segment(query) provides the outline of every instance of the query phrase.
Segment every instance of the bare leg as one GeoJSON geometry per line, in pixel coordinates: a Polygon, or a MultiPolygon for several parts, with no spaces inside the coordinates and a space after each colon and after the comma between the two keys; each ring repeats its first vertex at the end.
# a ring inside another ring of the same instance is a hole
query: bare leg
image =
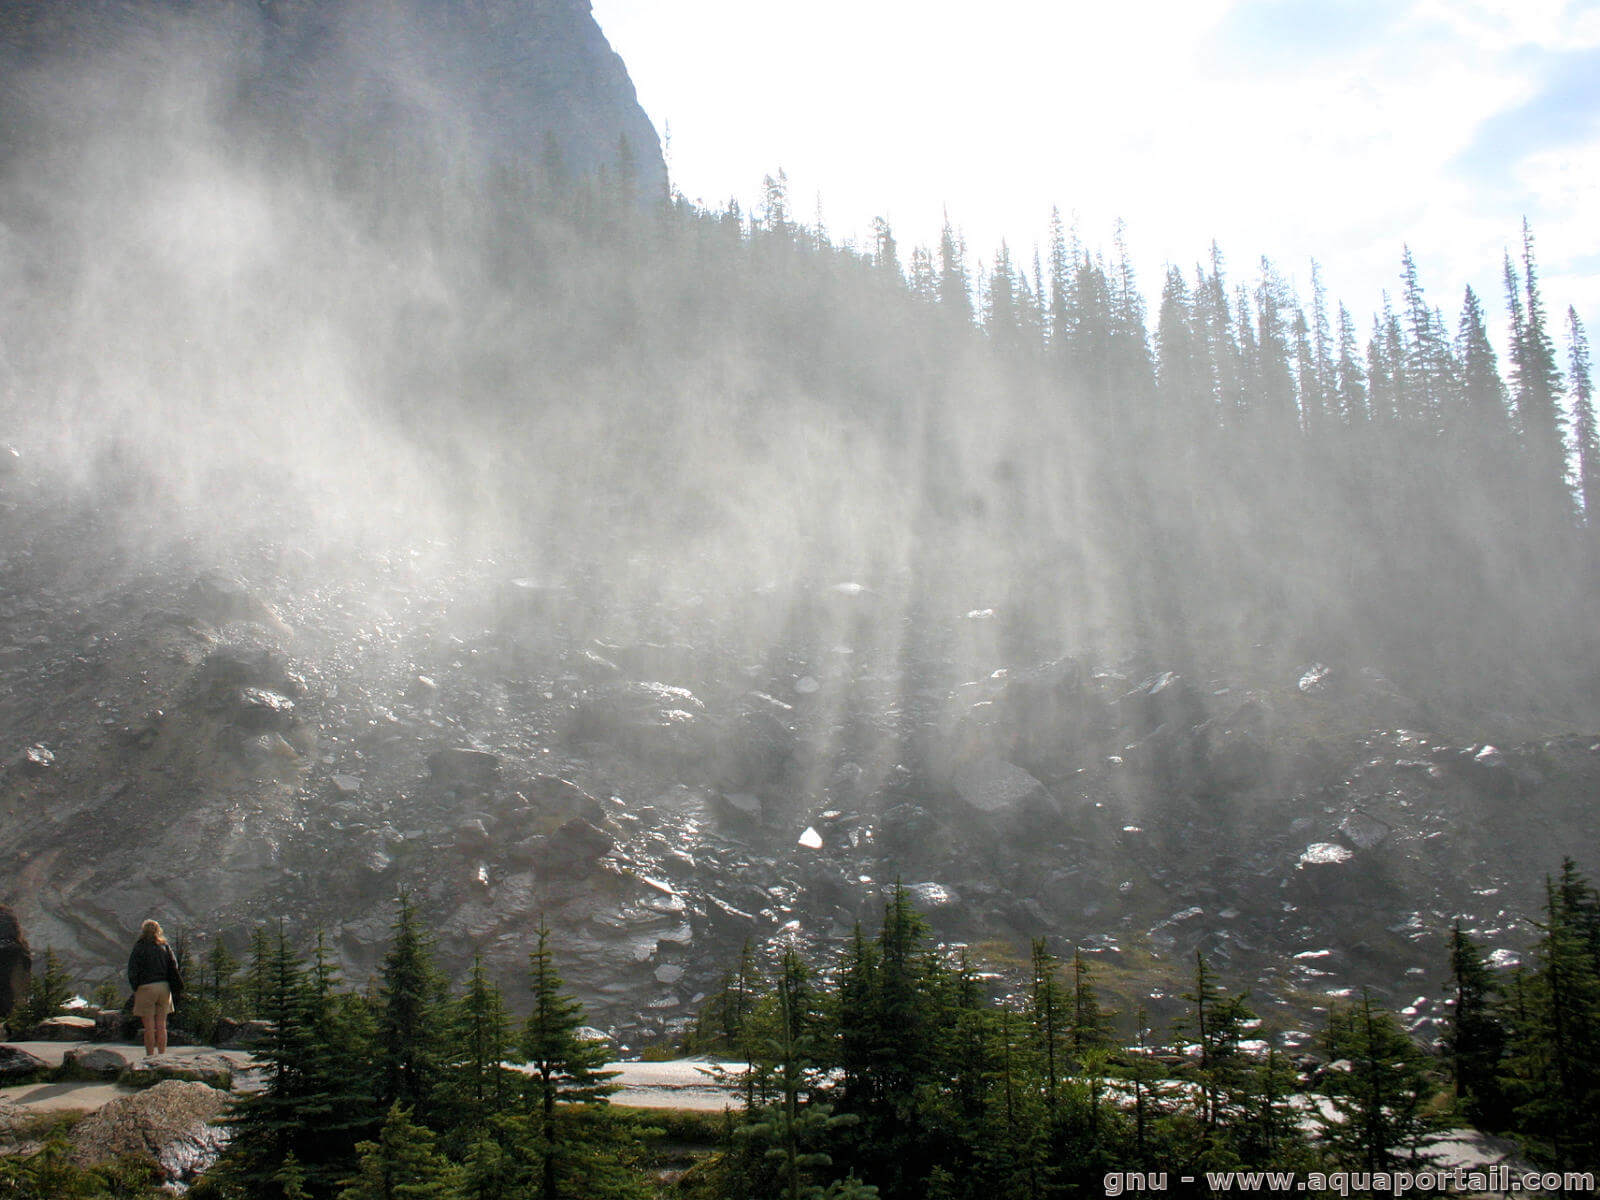
{"type": "Polygon", "coordinates": [[[166,1054],[168,1047],[167,1014],[159,1011],[154,1016],[156,1052],[160,1054],[166,1054]]]}
{"type": "Polygon", "coordinates": [[[156,1041],[155,1016],[145,1014],[142,1018],[144,1049],[147,1057],[155,1053],[156,1041]]]}

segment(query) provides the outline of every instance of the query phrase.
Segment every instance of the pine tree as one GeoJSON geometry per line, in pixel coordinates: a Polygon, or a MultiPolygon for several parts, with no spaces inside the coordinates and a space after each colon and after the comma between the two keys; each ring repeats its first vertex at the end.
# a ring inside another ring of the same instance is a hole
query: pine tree
{"type": "Polygon", "coordinates": [[[1044,1093],[1047,1112],[1053,1116],[1059,1106],[1061,1081],[1066,1070],[1067,1016],[1060,990],[1059,962],[1048,950],[1044,939],[1033,939],[1031,946],[1031,962],[1032,980],[1029,999],[1029,1014],[1043,1070],[1044,1093]]]}
{"type": "Polygon", "coordinates": [[[966,268],[964,244],[954,231],[946,213],[940,236],[939,256],[938,298],[943,309],[969,324],[973,318],[969,276],[966,268]]]}
{"type": "Polygon", "coordinates": [[[1499,1080],[1506,1048],[1506,1033],[1495,1013],[1497,985],[1478,948],[1462,930],[1459,919],[1452,925],[1450,963],[1452,978],[1452,1009],[1443,1040],[1443,1049],[1453,1076],[1455,1094],[1469,1117],[1478,1125],[1498,1129],[1506,1118],[1504,1095],[1499,1080]]]}
{"type": "Polygon", "coordinates": [[[524,1029],[522,1048],[530,1074],[527,1093],[531,1108],[533,1154],[536,1160],[541,1200],[580,1194],[560,1185],[564,1179],[582,1175],[584,1164],[577,1139],[565,1137],[566,1123],[558,1119],[558,1110],[577,1105],[603,1105],[615,1086],[609,1082],[617,1072],[604,1070],[606,1043],[588,1040],[580,1035],[584,1013],[580,1003],[565,993],[563,982],[554,965],[548,926],[541,919],[536,948],[530,955],[530,984],[533,994],[533,1007],[524,1029]]]}
{"type": "Polygon", "coordinates": [[[1413,1152],[1430,1125],[1425,1106],[1433,1091],[1424,1054],[1389,1014],[1374,1006],[1365,992],[1360,1005],[1332,1012],[1323,1047],[1331,1063],[1347,1065],[1348,1069],[1330,1070],[1323,1083],[1332,1112],[1321,1120],[1322,1138],[1338,1162],[1371,1170],[1387,1169],[1399,1163],[1398,1150],[1413,1152]]]}
{"type": "Polygon", "coordinates": [[[380,1099],[385,1106],[399,1105],[426,1123],[431,1120],[433,1099],[443,1071],[445,1006],[444,981],[434,964],[431,941],[423,929],[409,893],[400,892],[390,946],[383,963],[380,982],[378,1022],[382,1051],[380,1099]]]}
{"type": "Polygon", "coordinates": [[[274,1180],[293,1154],[306,1190],[314,1197],[330,1196],[335,1183],[349,1175],[355,1142],[373,1128],[375,1108],[363,1060],[371,1053],[371,1041],[359,999],[344,1000],[335,993],[336,980],[321,936],[311,968],[292,949],[281,923],[255,963],[252,975],[265,990],[260,1014],[271,1024],[271,1036],[253,1052],[265,1068],[265,1087],[240,1099],[228,1121],[232,1128],[229,1147],[220,1165],[221,1178],[249,1194],[269,1194],[274,1180]]]}
{"type": "Polygon", "coordinates": [[[1571,497],[1566,484],[1566,460],[1560,397],[1563,388],[1553,343],[1548,333],[1533,253],[1533,240],[1529,224],[1524,219],[1521,285],[1524,307],[1515,300],[1517,276],[1508,256],[1506,269],[1513,321],[1513,390],[1525,465],[1528,516],[1539,529],[1568,523],[1572,515],[1571,497]]]}
{"type": "Polygon", "coordinates": [[[1248,1066],[1238,1051],[1246,1023],[1253,1017],[1243,994],[1229,995],[1223,991],[1201,953],[1196,951],[1193,989],[1181,995],[1192,1007],[1180,1027],[1193,1034],[1197,1042],[1198,1061],[1191,1074],[1201,1088],[1203,1099],[1203,1119],[1209,1130],[1225,1124],[1225,1108],[1248,1066]]]}
{"type": "Polygon", "coordinates": [[[365,1141],[356,1145],[359,1167],[354,1177],[345,1181],[338,1200],[460,1200],[460,1172],[435,1148],[433,1132],[412,1120],[406,1109],[397,1103],[391,1107],[382,1125],[377,1142],[365,1141]]]}
{"type": "Polygon", "coordinates": [[[452,1146],[478,1138],[489,1125],[492,1118],[508,1110],[512,1100],[514,1074],[503,1065],[512,1055],[513,1040],[502,996],[485,971],[481,956],[475,956],[464,993],[449,1006],[447,1020],[449,1052],[437,1092],[444,1117],[440,1127],[450,1129],[452,1146]]]}
{"type": "Polygon", "coordinates": [[[1359,355],[1359,346],[1353,320],[1347,308],[1341,303],[1338,308],[1338,362],[1336,370],[1339,415],[1346,426],[1363,424],[1369,416],[1366,371],[1359,355]]]}
{"type": "Polygon", "coordinates": [[[1577,488],[1585,523],[1591,531],[1600,530],[1600,432],[1597,428],[1592,391],[1590,354],[1584,328],[1574,307],[1568,306],[1568,375],[1572,406],[1571,430],[1576,464],[1577,488]]]}

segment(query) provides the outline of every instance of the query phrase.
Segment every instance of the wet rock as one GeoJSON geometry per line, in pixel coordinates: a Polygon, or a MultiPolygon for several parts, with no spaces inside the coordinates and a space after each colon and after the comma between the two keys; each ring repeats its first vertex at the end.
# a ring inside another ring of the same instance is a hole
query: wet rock
{"type": "Polygon", "coordinates": [[[456,826],[454,837],[456,847],[460,850],[476,854],[491,844],[491,837],[487,827],[482,819],[470,819],[456,826]]]}
{"type": "Polygon", "coordinates": [[[442,787],[486,789],[492,787],[499,775],[501,761],[498,755],[485,751],[466,748],[446,748],[429,755],[427,761],[432,781],[442,787]]]}
{"type": "Polygon", "coordinates": [[[125,1154],[143,1155],[157,1163],[163,1184],[186,1184],[194,1182],[216,1159],[226,1144],[226,1132],[213,1123],[229,1105],[226,1093],[199,1082],[166,1080],[136,1095],[115,1099],[74,1126],[70,1135],[71,1161],[83,1168],[111,1161],[125,1154]]]}
{"type": "Polygon", "coordinates": [[[689,689],[661,682],[614,682],[598,684],[586,692],[575,708],[570,736],[574,742],[613,745],[645,760],[676,767],[706,760],[713,750],[713,733],[705,705],[689,689]]]}
{"type": "Polygon", "coordinates": [[[207,573],[197,578],[191,586],[189,597],[192,608],[197,614],[216,625],[237,621],[255,622],[284,637],[293,637],[293,631],[276,610],[249,587],[242,579],[218,573],[207,573]]]}
{"type": "Polygon", "coordinates": [[[960,907],[962,900],[961,894],[954,889],[938,883],[929,882],[906,884],[906,890],[914,905],[920,910],[925,912],[939,909],[960,907]]]}
{"type": "Polygon", "coordinates": [[[31,950],[14,911],[6,905],[0,905],[0,1019],[4,1019],[27,995],[31,984],[31,950]]]}
{"type": "Polygon", "coordinates": [[[335,794],[343,799],[358,795],[362,789],[362,780],[358,777],[342,773],[332,775],[330,782],[335,794]]]}
{"type": "Polygon", "coordinates": [[[1309,695],[1321,694],[1327,690],[1332,673],[1332,669],[1317,661],[1304,671],[1298,681],[1298,688],[1301,693],[1309,695]]]}
{"type": "Polygon", "coordinates": [[[0,1085],[10,1086],[48,1068],[46,1061],[18,1047],[7,1045],[0,1045],[0,1085]]]}
{"type": "Polygon", "coordinates": [[[1165,671],[1144,679],[1133,689],[1122,696],[1116,704],[1125,730],[1130,736],[1143,736],[1164,725],[1176,729],[1186,729],[1205,721],[1205,706],[1203,697],[1196,687],[1176,672],[1165,671]]]}
{"type": "Polygon", "coordinates": [[[304,681],[291,672],[284,656],[268,648],[245,645],[228,645],[213,650],[195,672],[195,685],[204,703],[214,709],[225,709],[238,703],[239,692],[247,688],[255,688],[278,693],[286,697],[302,695],[305,689],[304,681]]]}
{"type": "Polygon", "coordinates": [[[267,688],[249,686],[238,689],[229,708],[228,718],[240,728],[255,731],[267,730],[279,731],[291,728],[294,723],[295,702],[287,696],[267,688]]]}
{"type": "Polygon", "coordinates": [[[1341,838],[1350,846],[1357,850],[1368,851],[1380,846],[1392,833],[1392,826],[1360,810],[1356,810],[1347,815],[1337,828],[1341,838]]]}
{"type": "Polygon", "coordinates": [[[584,878],[595,870],[598,860],[615,849],[615,843],[611,837],[591,823],[580,818],[576,818],[563,825],[546,839],[540,839],[544,844],[535,850],[537,864],[545,874],[575,878],[584,878]]]}
{"type": "Polygon", "coordinates": [[[738,823],[758,824],[761,820],[764,812],[764,805],[759,796],[747,792],[719,793],[714,794],[714,801],[718,815],[738,823]]]}
{"type": "Polygon", "coordinates": [[[515,799],[536,821],[537,826],[547,830],[555,828],[569,820],[580,818],[597,826],[605,819],[605,810],[600,801],[573,782],[551,775],[540,775],[517,791],[515,799]]]}

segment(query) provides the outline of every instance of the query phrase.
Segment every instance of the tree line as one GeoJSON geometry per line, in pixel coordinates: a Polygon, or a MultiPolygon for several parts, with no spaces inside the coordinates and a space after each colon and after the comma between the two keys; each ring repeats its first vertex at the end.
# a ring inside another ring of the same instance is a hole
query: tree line
{"type": "MultiPolygon", "coordinates": [[[[1179,1020],[1160,1035],[1142,1010],[1119,1015],[1104,1009],[1091,964],[1076,950],[1065,962],[1034,940],[1020,991],[1001,995],[964,952],[941,947],[901,886],[892,889],[875,933],[858,927],[832,962],[810,963],[790,946],[763,958],[747,944],[682,1049],[735,1061],[724,1070],[740,1099],[705,1136],[709,1152],[670,1189],[688,1200],[1046,1197],[1099,1194],[1105,1173],[1417,1168],[1428,1133],[1460,1122],[1515,1136],[1533,1160],[1569,1170],[1600,1163],[1600,1130],[1590,1102],[1600,1082],[1600,895],[1569,860],[1547,887],[1547,907],[1528,964],[1494,971],[1458,923],[1451,936],[1449,1018],[1437,1047],[1421,1045],[1369,995],[1332,1005],[1311,1054],[1291,1055],[1275,1045],[1243,994],[1227,989],[1202,954],[1195,954],[1179,1020]]],[[[227,1153],[193,1190],[196,1198],[543,1200],[662,1195],[650,1170],[653,1127],[611,1104],[606,1042],[593,1037],[555,967],[551,930],[541,925],[529,961],[528,1016],[519,1025],[478,962],[454,990],[434,965],[431,937],[403,894],[381,971],[365,992],[342,986],[320,935],[302,955],[281,927],[255,930],[246,964],[218,943],[192,963],[190,1023],[220,1012],[253,1013],[268,1025],[254,1053],[264,1069],[263,1087],[234,1103],[227,1153]]],[[[45,1178],[85,1196],[136,1194],[140,1173],[124,1164],[121,1193],[91,1172],[73,1173],[58,1147],[3,1165],[24,1197],[45,1178]]]]}

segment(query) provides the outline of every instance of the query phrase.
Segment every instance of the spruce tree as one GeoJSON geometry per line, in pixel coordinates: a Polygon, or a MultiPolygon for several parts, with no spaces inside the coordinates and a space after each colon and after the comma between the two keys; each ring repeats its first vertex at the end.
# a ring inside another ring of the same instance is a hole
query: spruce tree
{"type": "Polygon", "coordinates": [[[1591,531],[1600,530],[1600,432],[1597,428],[1592,389],[1590,352],[1584,328],[1574,307],[1568,306],[1568,378],[1571,395],[1573,452],[1576,460],[1577,492],[1581,503],[1584,521],[1591,531]]]}
{"type": "Polygon", "coordinates": [[[358,1169],[353,1177],[345,1181],[338,1200],[460,1200],[460,1172],[435,1148],[433,1132],[412,1120],[409,1113],[398,1103],[391,1107],[381,1127],[377,1141],[363,1141],[357,1145],[358,1169]]]}
{"type": "Polygon", "coordinates": [[[1450,945],[1452,1008],[1442,1042],[1445,1055],[1453,1077],[1455,1094],[1469,1118],[1476,1124],[1492,1129],[1501,1127],[1508,1114],[1500,1078],[1506,1047],[1506,1031],[1495,1013],[1498,986],[1477,945],[1462,931],[1459,919],[1452,926],[1450,945]]]}
{"type": "Polygon", "coordinates": [[[1375,1006],[1364,991],[1361,1004],[1332,1011],[1324,1040],[1324,1050],[1330,1061],[1346,1068],[1327,1072],[1323,1085],[1332,1111],[1320,1119],[1321,1137],[1337,1162],[1374,1171],[1398,1165],[1402,1149],[1412,1157],[1421,1138],[1432,1126],[1425,1107],[1433,1092],[1426,1056],[1388,1013],[1375,1006]]]}
{"type": "Polygon", "coordinates": [[[382,1048],[380,1098],[385,1107],[400,1105],[424,1123],[431,1122],[434,1095],[443,1071],[446,1010],[444,981],[434,964],[431,941],[423,928],[410,895],[403,890],[398,896],[390,946],[383,963],[380,979],[378,1024],[382,1048]]]}
{"type": "Polygon", "coordinates": [[[586,1166],[581,1138],[561,1118],[558,1110],[581,1105],[604,1105],[617,1086],[609,1082],[617,1072],[604,1070],[606,1043],[586,1039],[582,1035],[583,1006],[564,991],[564,984],[554,965],[548,926],[541,919],[535,949],[530,955],[530,982],[534,1003],[524,1028],[522,1046],[529,1073],[527,1092],[532,1126],[529,1148],[535,1161],[540,1200],[579,1199],[586,1166]]]}

